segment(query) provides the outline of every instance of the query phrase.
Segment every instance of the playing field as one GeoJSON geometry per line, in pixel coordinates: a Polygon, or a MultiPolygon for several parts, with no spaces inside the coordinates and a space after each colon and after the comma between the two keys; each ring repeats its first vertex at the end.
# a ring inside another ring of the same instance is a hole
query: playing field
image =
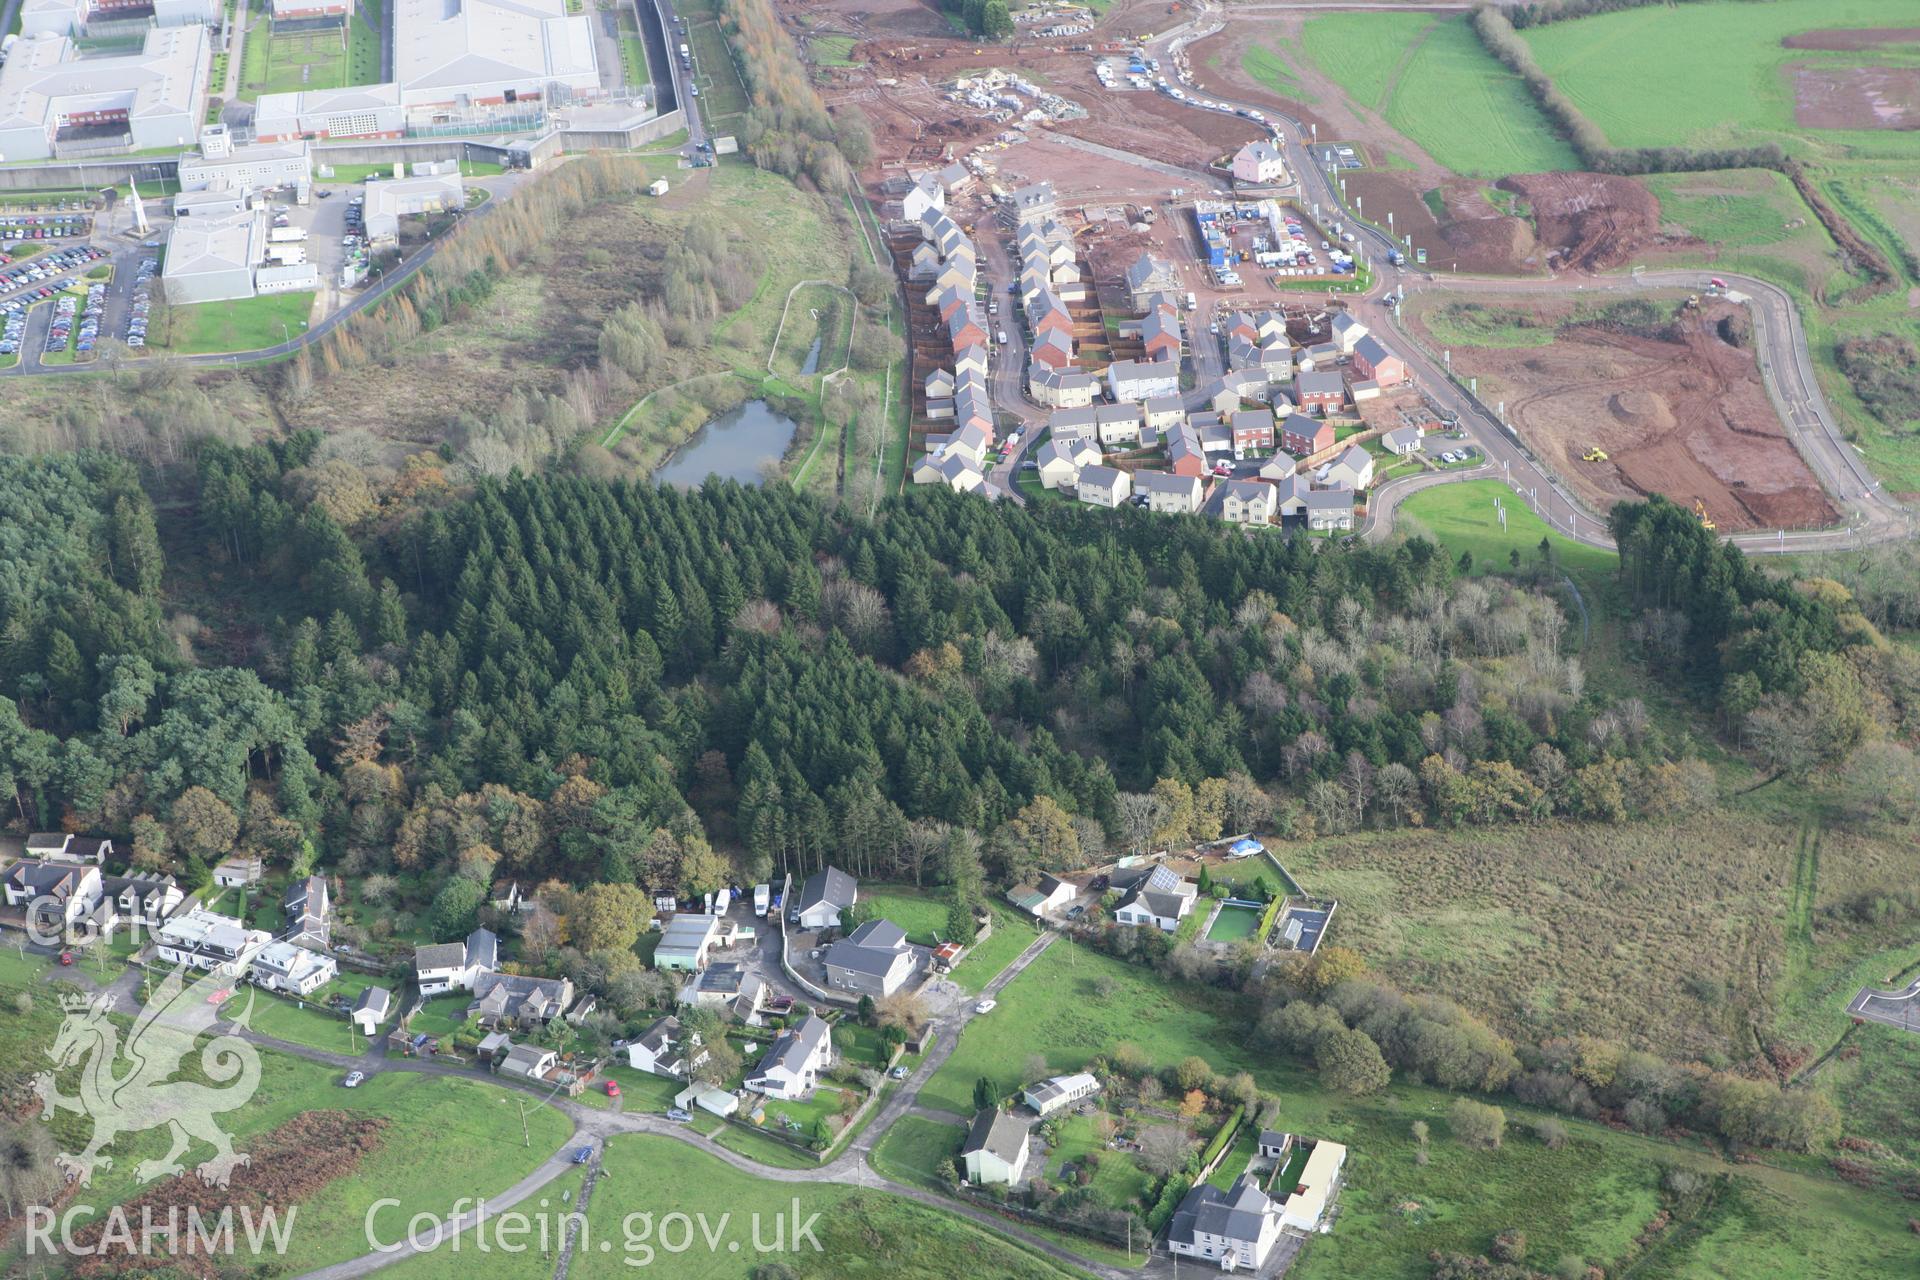
{"type": "MultiPolygon", "coordinates": [[[[1746,145],[1768,141],[1834,154],[1904,156],[1920,155],[1920,132],[1891,116],[1878,128],[1871,126],[1876,91],[1859,68],[1912,68],[1912,46],[1879,42],[1869,34],[1845,29],[1912,27],[1920,13],[1911,0],[1777,0],[1769,4],[1707,3],[1645,7],[1540,27],[1522,32],[1546,72],[1615,146],[1746,145]]],[[[1885,97],[1882,107],[1903,105],[1885,97]]]]}
{"type": "Polygon", "coordinates": [[[1236,942],[1253,936],[1262,914],[1258,909],[1225,904],[1207,932],[1207,940],[1217,942],[1236,942]]]}

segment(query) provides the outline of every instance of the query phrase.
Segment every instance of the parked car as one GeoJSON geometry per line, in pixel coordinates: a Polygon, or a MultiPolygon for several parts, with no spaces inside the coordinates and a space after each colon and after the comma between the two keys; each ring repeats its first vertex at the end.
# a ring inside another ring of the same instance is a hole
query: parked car
{"type": "Polygon", "coordinates": [[[357,1088],[365,1079],[364,1072],[357,1070],[353,1070],[343,1080],[344,1087],[351,1088],[357,1088]]]}
{"type": "Polygon", "coordinates": [[[889,1071],[889,1075],[892,1079],[899,1080],[906,1079],[909,1073],[905,1066],[895,1066],[889,1071]]]}
{"type": "Polygon", "coordinates": [[[608,1098],[617,1098],[621,1097],[621,1090],[619,1084],[615,1081],[610,1079],[605,1082],[605,1093],[608,1098]]]}
{"type": "Polygon", "coordinates": [[[589,1161],[592,1154],[591,1146],[584,1146],[575,1150],[572,1157],[572,1163],[576,1165],[583,1165],[589,1161]]]}
{"type": "Polygon", "coordinates": [[[997,1007],[997,1000],[990,998],[978,1001],[974,1007],[974,1013],[983,1015],[990,1012],[997,1007]]]}
{"type": "Polygon", "coordinates": [[[676,1107],[669,1109],[666,1113],[667,1118],[671,1121],[682,1123],[690,1122],[692,1117],[689,1112],[681,1108],[676,1107]]]}

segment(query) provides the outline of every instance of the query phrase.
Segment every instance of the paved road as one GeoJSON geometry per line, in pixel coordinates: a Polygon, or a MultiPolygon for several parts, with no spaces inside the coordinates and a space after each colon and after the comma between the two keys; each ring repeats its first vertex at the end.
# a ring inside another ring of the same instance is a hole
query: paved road
{"type": "MultiPolygon", "coordinates": [[[[1913,513],[1888,497],[1845,437],[1818,387],[1801,318],[1787,293],[1759,278],[1701,271],[1635,272],[1628,276],[1503,279],[1447,277],[1449,291],[1471,292],[1596,290],[1619,291],[1659,288],[1703,289],[1716,274],[1749,301],[1764,382],[1793,440],[1843,512],[1844,527],[1817,531],[1760,531],[1727,535],[1727,540],[1754,554],[1831,550],[1911,535],[1913,513]]],[[[1500,424],[1479,408],[1402,326],[1387,298],[1435,281],[1433,274],[1417,267],[1396,268],[1387,259],[1388,250],[1400,247],[1383,231],[1347,213],[1347,220],[1375,273],[1376,285],[1367,296],[1348,295],[1348,305],[1377,331],[1394,334],[1415,382],[1459,424],[1490,459],[1491,467],[1384,485],[1369,502],[1382,508],[1379,518],[1370,513],[1364,529],[1369,538],[1391,534],[1392,514],[1407,495],[1433,485],[1496,474],[1523,496],[1550,525],[1583,543],[1612,549],[1599,514],[1584,506],[1500,424]]],[[[1347,208],[1336,181],[1308,155],[1302,124],[1266,103],[1238,102],[1209,88],[1207,97],[1263,112],[1278,128],[1281,144],[1305,199],[1339,211],[1347,208]]],[[[1175,51],[1219,27],[1205,7],[1190,21],[1163,33],[1148,49],[1176,76],[1175,51]]],[[[1263,6],[1235,6],[1234,13],[1263,6]]]]}
{"type": "Polygon", "coordinates": [[[1903,990],[1890,992],[1871,987],[1863,987],[1848,1006],[1849,1016],[1914,1032],[1920,1032],[1920,978],[1903,990]]]}

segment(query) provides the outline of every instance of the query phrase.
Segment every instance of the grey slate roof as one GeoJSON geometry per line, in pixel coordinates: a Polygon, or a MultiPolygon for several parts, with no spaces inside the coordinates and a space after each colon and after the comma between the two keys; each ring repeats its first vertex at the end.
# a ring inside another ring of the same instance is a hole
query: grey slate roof
{"type": "Polygon", "coordinates": [[[1028,1132],[1026,1126],[1006,1112],[993,1108],[979,1112],[972,1123],[961,1155],[985,1151],[1010,1164],[1016,1163],[1027,1142],[1028,1132]]]}
{"type": "Polygon", "coordinates": [[[804,911],[823,902],[829,902],[842,910],[855,904],[857,892],[857,881],[837,868],[829,866],[807,878],[801,888],[796,909],[804,911]]]}
{"type": "Polygon", "coordinates": [[[799,1073],[829,1034],[828,1024],[810,1012],[799,1025],[784,1032],[776,1039],[757,1067],[756,1074],[763,1076],[776,1068],[783,1067],[792,1073],[799,1073]]]}
{"type": "Polygon", "coordinates": [[[1263,1221],[1273,1202],[1244,1174],[1225,1192],[1207,1183],[1194,1187],[1182,1201],[1169,1225],[1169,1240],[1192,1245],[1199,1233],[1220,1236],[1236,1241],[1258,1241],[1263,1221]]]}

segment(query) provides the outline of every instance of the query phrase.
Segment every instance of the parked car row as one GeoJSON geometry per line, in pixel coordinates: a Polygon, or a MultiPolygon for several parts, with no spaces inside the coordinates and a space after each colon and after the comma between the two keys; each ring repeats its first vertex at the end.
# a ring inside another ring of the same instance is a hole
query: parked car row
{"type": "Polygon", "coordinates": [[[27,312],[23,307],[6,312],[0,319],[0,355],[14,355],[18,353],[24,334],[27,312]]]}
{"type": "Polygon", "coordinates": [[[0,294],[42,283],[106,256],[106,251],[84,246],[76,246],[0,271],[0,294]]]}
{"type": "Polygon", "coordinates": [[[88,235],[91,229],[91,218],[80,214],[57,214],[53,215],[12,215],[0,219],[0,240],[15,242],[39,241],[88,235]]]}
{"type": "Polygon", "coordinates": [[[159,268],[158,257],[144,257],[137,269],[130,304],[125,336],[125,341],[129,348],[137,349],[145,347],[149,311],[151,306],[151,281],[159,268]]]}
{"type": "Polygon", "coordinates": [[[70,293],[63,293],[55,300],[55,313],[45,340],[44,349],[48,355],[64,351],[71,341],[80,302],[70,293]]]}

